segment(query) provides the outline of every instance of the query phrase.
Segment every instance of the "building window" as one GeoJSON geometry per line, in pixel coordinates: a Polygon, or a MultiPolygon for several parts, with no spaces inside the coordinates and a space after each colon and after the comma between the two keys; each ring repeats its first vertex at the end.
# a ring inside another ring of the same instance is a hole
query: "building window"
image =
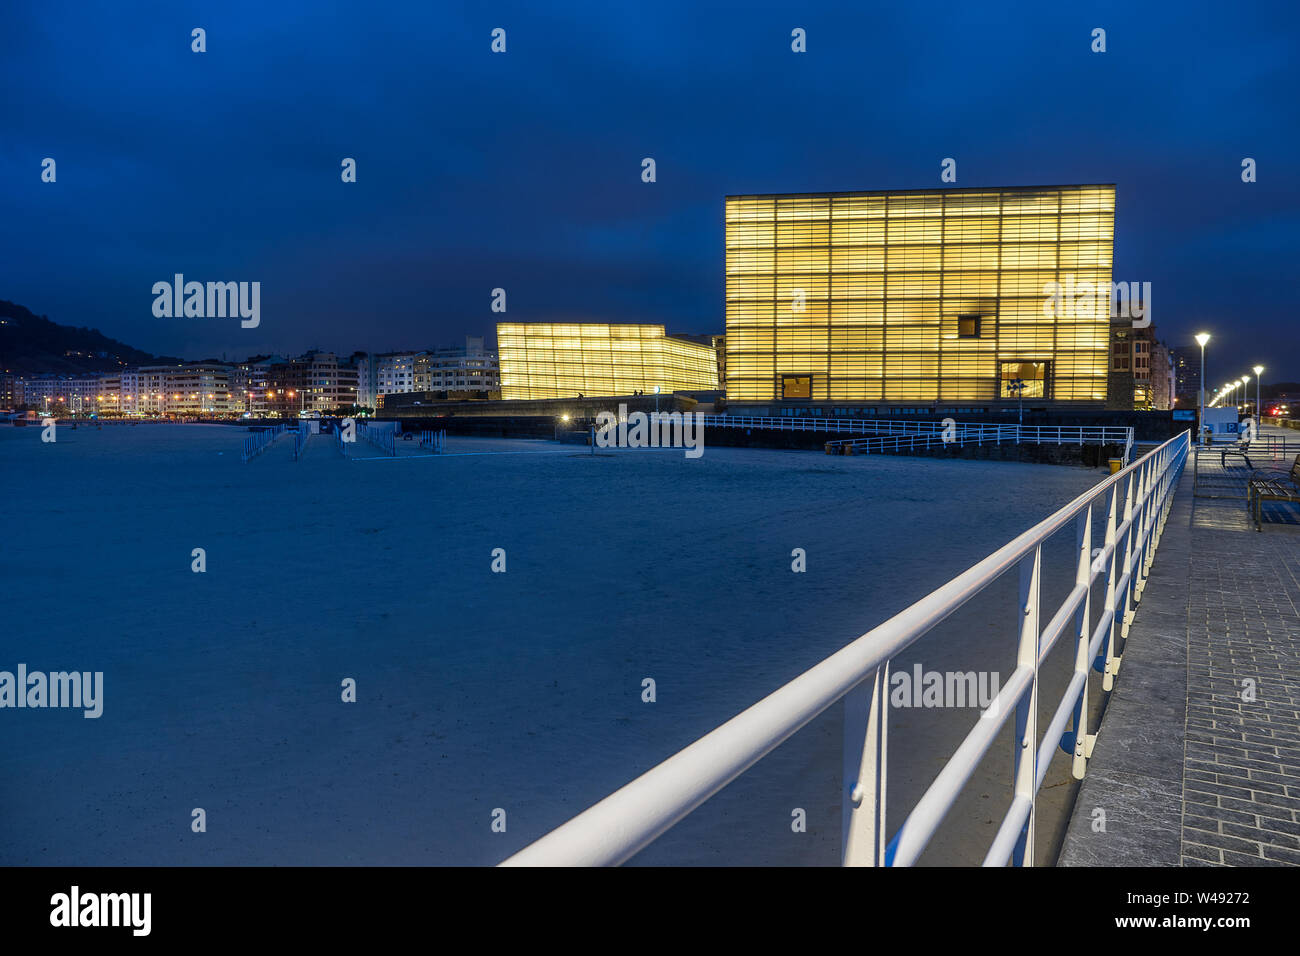
{"type": "Polygon", "coordinates": [[[786,375],[781,378],[782,399],[810,399],[812,390],[812,377],[808,375],[786,375]]]}
{"type": "Polygon", "coordinates": [[[980,336],[981,324],[981,319],[979,315],[975,314],[958,316],[958,334],[959,338],[977,338],[980,336]]]}
{"type": "Polygon", "coordinates": [[[1000,398],[1049,398],[1049,362],[1001,362],[1000,367],[1000,398]]]}

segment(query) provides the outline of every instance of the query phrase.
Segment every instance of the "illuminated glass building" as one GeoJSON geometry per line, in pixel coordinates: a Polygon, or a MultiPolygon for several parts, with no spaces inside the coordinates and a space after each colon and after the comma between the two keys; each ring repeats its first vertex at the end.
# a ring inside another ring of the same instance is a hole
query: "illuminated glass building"
{"type": "Polygon", "coordinates": [[[652,393],[657,385],[664,394],[679,390],[712,390],[718,388],[717,354],[712,346],[667,336],[662,325],[607,324],[498,323],[497,338],[501,399],[506,400],[630,395],[637,391],[652,393]]]}
{"type": "Polygon", "coordinates": [[[1106,400],[1115,193],[1111,185],[736,196],[726,198],[726,388],[728,404],[773,404],[786,410],[810,403],[856,405],[851,411],[876,412],[861,403],[989,406],[1023,397],[1041,403],[1103,404],[1106,400]]]}

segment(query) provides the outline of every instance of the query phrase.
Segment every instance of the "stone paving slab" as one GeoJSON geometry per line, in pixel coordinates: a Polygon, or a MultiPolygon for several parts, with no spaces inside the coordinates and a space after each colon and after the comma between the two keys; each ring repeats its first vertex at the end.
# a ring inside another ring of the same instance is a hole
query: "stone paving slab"
{"type": "Polygon", "coordinates": [[[1198,501],[1193,509],[1191,579],[1188,609],[1188,695],[1184,787],[1183,856],[1226,865],[1300,864],[1300,536],[1293,526],[1268,522],[1256,533],[1247,518],[1241,527],[1230,526],[1235,512],[1244,518],[1245,507],[1198,501]]]}
{"type": "Polygon", "coordinates": [[[1300,530],[1289,515],[1280,515],[1255,533],[1242,500],[1194,498],[1190,472],[1184,472],[1123,656],[1122,665],[1066,835],[1058,865],[1103,866],[1142,865],[1300,865],[1300,530]],[[1098,809],[1106,811],[1104,833],[1093,823],[1098,809]]]}

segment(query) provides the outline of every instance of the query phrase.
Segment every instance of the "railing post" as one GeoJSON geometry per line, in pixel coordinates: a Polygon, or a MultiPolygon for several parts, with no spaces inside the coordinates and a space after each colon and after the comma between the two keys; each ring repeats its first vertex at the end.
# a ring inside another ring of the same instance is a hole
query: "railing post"
{"type": "Polygon", "coordinates": [[[1076,586],[1082,586],[1087,589],[1081,606],[1076,615],[1076,648],[1074,673],[1082,676],[1083,682],[1079,697],[1076,701],[1073,714],[1074,746],[1071,769],[1074,779],[1082,779],[1086,774],[1088,729],[1087,712],[1089,697],[1089,675],[1091,668],[1089,649],[1091,634],[1092,505],[1090,501],[1075,524],[1078,549],[1076,576],[1076,586]]]}
{"type": "Polygon", "coordinates": [[[1130,619],[1136,614],[1136,605],[1140,602],[1145,583],[1150,539],[1147,533],[1150,515],[1150,492],[1153,481],[1154,462],[1150,458],[1140,467],[1141,479],[1139,485],[1137,517],[1134,523],[1135,532],[1139,537],[1132,578],[1134,607],[1130,619]]]}
{"type": "Polygon", "coordinates": [[[1148,522],[1148,542],[1144,580],[1150,574],[1158,544],[1158,532],[1163,510],[1163,492],[1165,485],[1165,463],[1164,452],[1162,451],[1155,456],[1154,473],[1150,495],[1151,510],[1148,522]]]}
{"type": "Polygon", "coordinates": [[[846,695],[844,726],[844,787],[842,821],[843,866],[884,866],[887,838],[886,821],[887,744],[889,661],[876,669],[874,676],[861,682],[846,695]]]}
{"type": "Polygon", "coordinates": [[[1014,795],[1017,800],[1029,799],[1030,809],[1012,855],[1012,863],[1016,866],[1034,866],[1038,733],[1038,668],[1040,648],[1039,607],[1040,596],[1041,543],[1020,563],[1019,616],[1021,620],[1017,667],[1032,667],[1033,675],[1030,687],[1017,703],[1014,748],[1014,795]]]}
{"type": "MultiPolygon", "coordinates": [[[[1135,498],[1140,468],[1130,473],[1126,489],[1126,498],[1124,510],[1124,520],[1127,524],[1124,546],[1123,571],[1126,577],[1126,582],[1122,596],[1122,614],[1120,620],[1120,637],[1127,639],[1130,621],[1133,614],[1131,599],[1133,589],[1134,567],[1135,562],[1133,551],[1135,522],[1134,518],[1135,498]]],[[[1115,658],[1113,664],[1116,674],[1121,662],[1121,659],[1115,658]]]]}
{"type": "Polygon", "coordinates": [[[1113,686],[1114,675],[1113,670],[1116,624],[1119,613],[1117,598],[1117,571],[1119,564],[1119,554],[1117,536],[1118,498],[1118,481],[1111,490],[1104,544],[1109,553],[1107,572],[1107,580],[1105,608],[1110,614],[1110,621],[1104,644],[1105,659],[1103,678],[1103,691],[1110,691],[1113,686]]]}

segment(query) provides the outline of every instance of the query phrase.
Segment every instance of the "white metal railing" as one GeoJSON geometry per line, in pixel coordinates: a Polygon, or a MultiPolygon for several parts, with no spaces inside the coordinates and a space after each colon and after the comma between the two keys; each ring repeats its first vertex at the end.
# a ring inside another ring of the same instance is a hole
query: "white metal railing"
{"type": "Polygon", "coordinates": [[[827,453],[863,454],[919,450],[941,446],[1012,442],[1019,444],[1111,444],[1125,446],[1124,460],[1127,465],[1133,438],[1133,428],[1114,426],[1034,426],[964,423],[953,424],[946,429],[916,434],[884,435],[828,441],[825,446],[827,453]]]}
{"type": "Polygon", "coordinates": [[[282,425],[276,425],[258,431],[243,440],[242,453],[242,461],[247,462],[264,452],[274,441],[286,432],[288,426],[282,425]]]}
{"type": "Polygon", "coordinates": [[[365,441],[389,455],[396,457],[396,439],[395,428],[388,426],[377,427],[367,422],[357,422],[356,427],[358,435],[365,441]]]}
{"type": "Polygon", "coordinates": [[[445,446],[446,430],[440,430],[436,431],[428,430],[418,432],[418,443],[420,447],[431,451],[435,454],[440,454],[444,453],[445,446]]]}
{"type": "Polygon", "coordinates": [[[953,427],[950,431],[918,434],[884,435],[830,441],[824,445],[828,454],[865,454],[922,450],[953,445],[960,447],[971,444],[998,443],[1008,440],[1015,440],[1017,436],[1016,425],[979,425],[966,424],[953,427]]]}
{"type": "Polygon", "coordinates": [[[293,460],[296,461],[300,460],[305,451],[309,437],[312,433],[311,426],[306,422],[300,422],[293,433],[294,439],[294,445],[293,460]]]}
{"type": "Polygon", "coordinates": [[[504,865],[617,865],[632,857],[841,698],[846,698],[845,749],[856,769],[844,775],[844,864],[906,866],[915,863],[1010,716],[1014,714],[1016,740],[1011,802],[983,863],[1033,865],[1036,797],[1058,743],[1071,746],[1073,776],[1082,779],[1097,734],[1088,732],[1089,672],[1095,658],[1105,659],[1102,690],[1110,691],[1121,662],[1115,640],[1126,638],[1188,453],[1190,432],[1183,432],[1122,469],[961,574],[576,817],[504,861],[504,865]],[[889,841],[885,818],[888,768],[888,690],[890,661],[1014,567],[1019,568],[1019,597],[1016,608],[1017,667],[889,841]],[[1041,605],[1042,546],[1073,520],[1075,527],[1075,584],[1063,603],[1049,614],[1041,605]],[[1039,665],[1068,630],[1074,641],[1074,674],[1041,736],[1038,723],[1039,665]],[[1094,557],[1093,505],[1102,500],[1107,508],[1101,548],[1094,557]],[[1093,626],[1092,586],[1104,577],[1105,591],[1100,615],[1093,626]]]}
{"type": "Polygon", "coordinates": [[[943,421],[864,420],[831,418],[757,417],[708,414],[700,414],[701,425],[716,427],[751,428],[786,431],[818,431],[836,433],[877,435],[882,434],[925,434],[942,430],[945,426],[943,421]]]}
{"type": "MultiPolygon", "coordinates": [[[[714,427],[753,428],[783,431],[813,431],[871,436],[931,436],[951,433],[954,428],[974,438],[981,434],[993,436],[994,440],[1005,440],[1006,432],[971,432],[970,429],[1017,429],[1020,443],[1091,444],[1124,444],[1123,462],[1128,465],[1132,457],[1133,428],[1120,426],[1029,426],[992,423],[924,420],[920,421],[753,417],[723,415],[700,415],[702,425],[714,427]]],[[[932,447],[933,444],[912,443],[911,448],[932,447]]],[[[861,447],[870,450],[880,450],[868,444],[861,447]]],[[[843,442],[829,442],[829,446],[843,442]]]]}

